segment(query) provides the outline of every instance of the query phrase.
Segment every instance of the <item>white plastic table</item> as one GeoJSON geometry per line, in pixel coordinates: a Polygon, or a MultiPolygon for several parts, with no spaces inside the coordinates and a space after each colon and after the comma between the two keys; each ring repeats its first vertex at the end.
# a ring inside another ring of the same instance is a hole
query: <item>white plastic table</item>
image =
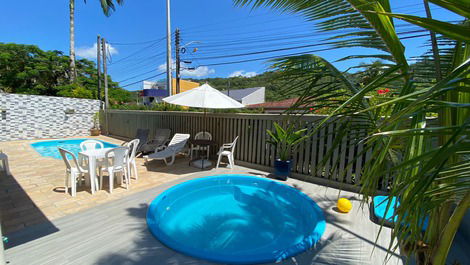
{"type": "MultiPolygon", "coordinates": [[[[113,149],[114,148],[102,148],[100,149],[93,149],[80,152],[79,151],[79,155],[83,156],[88,158],[88,170],[90,178],[90,181],[91,191],[93,195],[95,191],[99,190],[99,184],[97,180],[96,171],[96,162],[97,160],[105,158],[105,156],[106,152],[113,149]]],[[[88,179],[86,179],[86,182],[88,182],[88,179]]]]}

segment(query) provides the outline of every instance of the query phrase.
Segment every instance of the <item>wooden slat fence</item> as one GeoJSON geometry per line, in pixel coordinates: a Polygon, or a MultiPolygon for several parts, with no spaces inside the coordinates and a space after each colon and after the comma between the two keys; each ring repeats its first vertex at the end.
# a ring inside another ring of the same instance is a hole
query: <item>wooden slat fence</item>
{"type": "MultiPolygon", "coordinates": [[[[273,122],[285,122],[285,116],[274,114],[217,114],[211,113],[207,115],[207,119],[205,124],[203,114],[195,112],[171,112],[143,111],[109,110],[108,114],[109,134],[126,138],[133,138],[138,128],[150,128],[150,137],[154,137],[153,132],[158,128],[169,128],[174,133],[187,133],[194,135],[198,132],[202,131],[205,125],[207,129],[213,136],[218,145],[231,142],[238,134],[239,138],[235,153],[235,159],[239,164],[268,170],[273,167],[273,163],[276,156],[276,151],[274,147],[267,143],[266,129],[273,129],[273,122]]],[[[294,156],[293,177],[305,179],[319,183],[351,190],[357,190],[362,168],[370,154],[362,152],[364,148],[363,144],[358,137],[363,137],[364,133],[358,132],[342,134],[342,139],[337,139],[340,126],[340,120],[325,126],[316,134],[300,145],[294,156]],[[320,165],[333,143],[340,141],[327,162],[320,165]],[[354,164],[347,162],[356,159],[354,164]]],[[[324,116],[307,115],[300,118],[299,126],[306,128],[313,128],[324,116]]],[[[104,116],[101,120],[105,127],[104,116]]],[[[379,187],[379,190],[383,190],[387,187],[379,187]]],[[[218,150],[212,149],[213,155],[218,150]]]]}

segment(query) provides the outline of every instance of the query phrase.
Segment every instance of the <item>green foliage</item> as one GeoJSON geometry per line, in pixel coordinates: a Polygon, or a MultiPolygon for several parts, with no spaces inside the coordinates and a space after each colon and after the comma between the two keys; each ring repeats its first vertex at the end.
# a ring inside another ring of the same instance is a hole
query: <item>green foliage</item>
{"type": "Polygon", "coordinates": [[[286,94],[284,88],[286,84],[284,80],[280,78],[280,74],[274,71],[270,71],[251,77],[241,77],[219,78],[193,79],[192,81],[198,82],[202,84],[206,82],[215,88],[219,90],[225,91],[229,89],[241,89],[255,87],[266,87],[266,101],[276,101],[285,99],[289,97],[294,97],[293,93],[286,94]]]}
{"type": "Polygon", "coordinates": [[[96,112],[93,116],[93,128],[95,129],[99,129],[100,127],[100,112],[96,112]]]}
{"type": "Polygon", "coordinates": [[[155,103],[157,104],[153,104],[150,106],[133,104],[125,105],[118,104],[113,106],[110,107],[114,109],[129,110],[138,110],[159,111],[185,111],[185,109],[181,106],[165,103],[155,103]]]}
{"type": "MultiPolygon", "coordinates": [[[[351,149],[360,142],[364,144],[362,153],[348,162],[348,169],[367,153],[369,158],[361,173],[360,184],[365,199],[377,194],[379,183],[387,185],[389,196],[396,196],[400,201],[400,205],[396,210],[397,221],[392,232],[391,250],[397,250],[401,245],[407,249],[407,254],[418,258],[417,264],[444,265],[454,237],[465,213],[470,208],[470,175],[468,171],[470,164],[470,67],[469,24],[454,25],[430,19],[391,13],[389,0],[362,1],[350,0],[303,1],[295,0],[234,0],[240,4],[251,3],[255,6],[266,5],[285,11],[303,14],[310,20],[318,20],[320,30],[339,30],[343,28],[361,28],[352,36],[362,36],[363,29],[372,29],[382,38],[359,41],[353,44],[348,40],[338,43],[339,47],[367,46],[388,52],[393,58],[395,65],[388,65],[368,78],[367,82],[361,82],[339,71],[331,64],[322,58],[312,55],[295,56],[276,60],[273,66],[283,75],[285,80],[294,80],[302,75],[309,84],[306,90],[294,84],[285,89],[297,94],[303,91],[297,106],[314,109],[319,102],[333,109],[327,117],[313,127],[309,134],[316,133],[330,122],[339,120],[336,139],[347,137],[351,149]],[[390,20],[392,16],[444,35],[455,43],[451,50],[448,46],[441,53],[446,54],[441,78],[437,78],[432,68],[435,61],[421,60],[411,67],[411,73],[417,75],[418,84],[410,74],[410,68],[404,60],[404,49],[390,20]],[[387,87],[394,93],[371,98],[374,92],[387,87]],[[426,116],[430,113],[437,114],[438,125],[431,124],[426,116]],[[423,234],[423,219],[429,217],[429,225],[423,234]],[[318,81],[324,77],[326,82],[318,81]]],[[[470,15],[467,1],[429,0],[458,14],[470,15]]],[[[334,141],[321,163],[330,161],[334,149],[338,147],[339,141],[334,141]]]]}
{"type": "MultiPolygon", "coordinates": [[[[101,3],[102,10],[105,15],[109,17],[114,10],[115,12],[115,6],[114,0],[100,0],[100,5],[101,3]]],[[[122,5],[124,1],[122,0],[116,0],[116,2],[118,5],[122,5]]],[[[85,4],[87,1],[88,0],[84,0],[85,4]]]]}
{"type": "Polygon", "coordinates": [[[73,83],[68,85],[58,86],[57,87],[58,92],[57,93],[58,96],[66,97],[81,98],[93,98],[93,94],[92,91],[87,89],[83,86],[77,83],[73,83]]]}
{"type": "MultiPolygon", "coordinates": [[[[140,104],[118,104],[110,106],[114,109],[129,110],[138,110],[159,111],[180,111],[199,112],[203,112],[205,109],[195,108],[190,108],[177,105],[170,104],[162,102],[163,103],[158,103],[148,106],[140,104]]],[[[262,109],[206,109],[206,112],[211,113],[262,113],[262,109]]]]}
{"type": "Polygon", "coordinates": [[[276,128],[272,131],[268,129],[267,131],[266,131],[270,138],[266,141],[276,147],[278,154],[280,160],[284,161],[288,161],[292,157],[292,153],[298,145],[308,138],[308,135],[306,135],[307,129],[296,130],[295,125],[291,124],[288,124],[286,130],[280,125],[276,122],[272,125],[276,128]]]}
{"type": "MultiPolygon", "coordinates": [[[[9,44],[0,43],[0,89],[10,93],[33,94],[37,95],[56,96],[86,98],[97,98],[97,71],[94,62],[84,59],[77,61],[77,66],[78,78],[76,83],[70,84],[69,79],[70,74],[69,61],[69,57],[58,51],[44,51],[33,45],[28,45],[8,43],[9,44]]],[[[110,104],[117,104],[130,101],[130,94],[127,90],[122,89],[108,76],[110,104]]],[[[104,95],[104,91],[102,91],[102,98],[104,95]]]]}

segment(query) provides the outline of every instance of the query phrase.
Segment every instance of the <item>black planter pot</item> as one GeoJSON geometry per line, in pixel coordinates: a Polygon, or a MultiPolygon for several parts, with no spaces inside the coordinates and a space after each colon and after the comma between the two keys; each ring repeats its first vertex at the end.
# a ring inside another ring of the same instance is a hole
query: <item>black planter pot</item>
{"type": "Polygon", "coordinates": [[[274,174],[278,179],[285,180],[289,177],[291,170],[291,166],[292,164],[290,160],[285,161],[279,160],[281,159],[276,159],[274,162],[274,174]]]}

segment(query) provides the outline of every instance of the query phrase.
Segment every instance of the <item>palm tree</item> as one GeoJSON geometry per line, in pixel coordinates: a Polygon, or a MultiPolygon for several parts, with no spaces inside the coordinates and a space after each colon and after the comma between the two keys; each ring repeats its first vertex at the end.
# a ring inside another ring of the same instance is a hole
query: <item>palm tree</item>
{"type": "MultiPolygon", "coordinates": [[[[303,93],[293,110],[303,106],[307,109],[326,106],[332,108],[332,113],[312,129],[312,135],[333,119],[342,119],[342,127],[338,131],[339,140],[347,133],[349,142],[354,145],[359,141],[365,141],[366,146],[362,152],[370,154],[370,159],[363,169],[360,180],[361,190],[365,199],[376,194],[378,183],[387,182],[389,195],[400,198],[400,207],[396,208],[397,221],[392,234],[399,240],[389,246],[392,250],[404,245],[410,254],[414,254],[419,264],[444,265],[453,239],[465,213],[470,206],[470,175],[468,171],[470,164],[470,92],[469,88],[470,68],[470,28],[468,24],[454,24],[433,20],[430,15],[426,18],[402,14],[392,14],[388,0],[330,0],[314,1],[292,0],[234,0],[239,5],[268,6],[287,12],[301,13],[310,20],[322,20],[317,24],[320,30],[333,32],[343,29],[354,29],[354,32],[338,33],[327,40],[336,48],[343,48],[359,46],[378,49],[379,53],[370,55],[350,55],[340,60],[363,58],[378,58],[390,62],[387,69],[362,86],[351,81],[348,76],[322,58],[312,55],[306,55],[276,59],[271,66],[281,72],[292,93],[303,93]],[[404,54],[404,47],[397,34],[392,18],[400,19],[440,34],[454,43],[454,47],[450,52],[452,60],[448,71],[442,72],[441,79],[423,87],[415,84],[404,54]],[[390,87],[394,94],[371,98],[376,90],[383,87],[390,87]],[[294,82],[300,75],[309,84],[308,88],[294,82]],[[438,126],[429,125],[428,115],[437,116],[438,126]],[[350,134],[359,130],[363,135],[350,134]],[[423,231],[427,219],[427,228],[423,231]]],[[[465,0],[444,1],[440,0],[429,1],[464,17],[470,18],[470,11],[465,0]]],[[[332,152],[328,151],[323,161],[327,161],[332,152]]],[[[353,166],[356,161],[349,161],[349,166],[353,166]]],[[[337,147],[333,143],[332,150],[337,147]]]]}
{"type": "MultiPolygon", "coordinates": [[[[75,0],[69,0],[70,26],[70,78],[71,82],[75,82],[77,76],[75,60],[75,27],[74,23],[75,7],[75,0]]],[[[101,5],[103,12],[106,16],[110,16],[113,10],[115,10],[115,5],[113,0],[100,0],[101,5]]],[[[116,3],[120,5],[123,3],[123,0],[116,0],[116,3]]],[[[86,0],[85,1],[86,4],[86,0]]]]}

